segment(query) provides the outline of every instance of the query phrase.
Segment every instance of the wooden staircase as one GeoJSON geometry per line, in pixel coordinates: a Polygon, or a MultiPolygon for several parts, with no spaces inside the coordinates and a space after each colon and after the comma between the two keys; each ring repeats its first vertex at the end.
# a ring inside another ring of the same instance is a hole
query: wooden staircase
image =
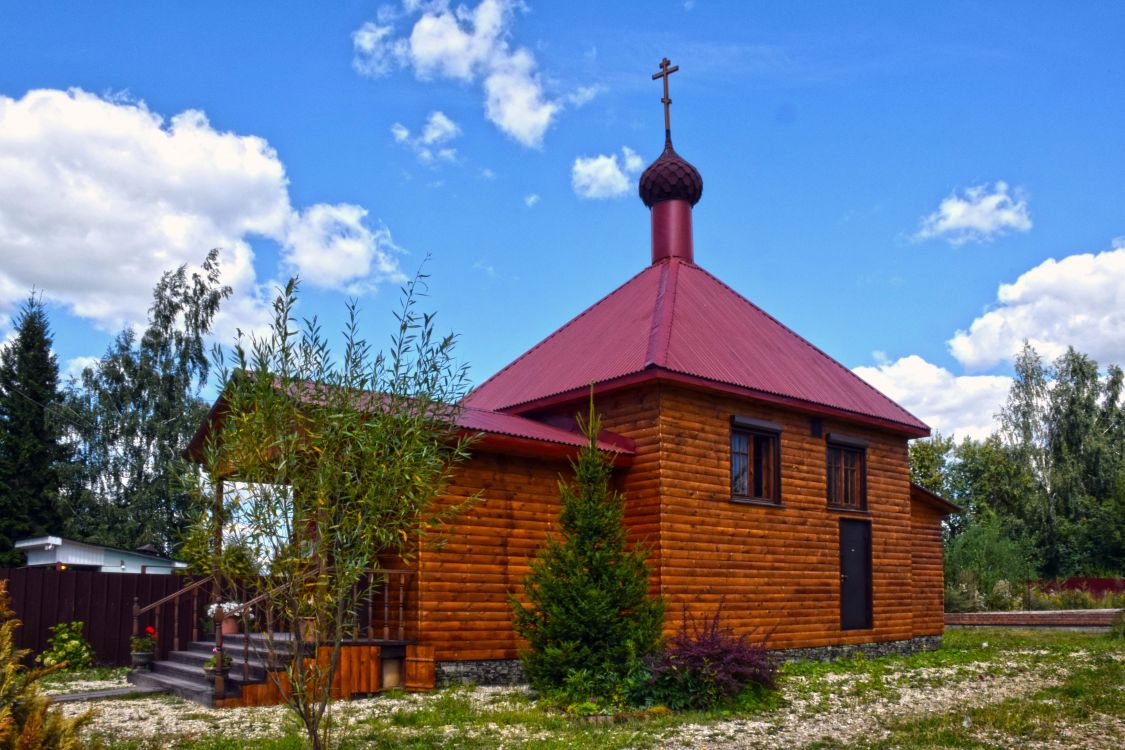
{"type": "MultiPolygon", "coordinates": [[[[170,652],[165,659],[153,662],[150,669],[135,669],[128,674],[129,683],[142,687],[158,688],[208,707],[224,707],[270,705],[281,702],[278,685],[288,682],[284,672],[292,658],[292,652],[277,654],[270,660],[266,634],[253,633],[248,635],[227,635],[224,641],[234,661],[220,694],[206,678],[202,664],[211,656],[214,647],[211,641],[194,641],[184,650],[170,652]]],[[[358,694],[372,694],[389,687],[403,687],[409,690],[428,690],[434,687],[432,649],[401,641],[365,641],[344,641],[332,691],[333,697],[346,699],[358,694]]],[[[304,644],[305,658],[320,660],[326,664],[332,647],[304,644]]],[[[286,633],[274,633],[275,651],[285,652],[284,643],[292,638],[286,633]]]]}
{"type": "MultiPolygon", "coordinates": [[[[156,634],[156,659],[149,668],[135,669],[127,676],[130,683],[141,687],[162,689],[206,706],[221,707],[270,705],[282,702],[287,683],[285,672],[299,647],[305,659],[314,660],[326,669],[333,649],[322,643],[302,643],[290,632],[231,634],[222,631],[223,618],[229,616],[250,624],[267,620],[252,611],[274,591],[270,590],[228,612],[218,609],[213,616],[214,640],[203,640],[200,626],[208,601],[219,602],[219,586],[214,576],[189,582],[180,590],[144,606],[134,599],[132,635],[139,636],[150,622],[156,634]],[[231,667],[225,679],[209,682],[202,666],[218,648],[230,658],[231,667]]],[[[368,574],[381,580],[376,596],[366,601],[344,639],[332,687],[332,698],[348,698],[357,694],[371,694],[393,686],[425,691],[434,687],[433,648],[414,643],[407,631],[407,595],[413,570],[370,570],[368,574]]]]}
{"type": "MultiPolygon", "coordinates": [[[[135,669],[128,674],[128,681],[134,685],[160,688],[205,706],[215,705],[217,699],[241,698],[247,685],[263,685],[271,680],[270,671],[283,671],[291,659],[291,654],[271,663],[265,635],[261,634],[227,635],[224,640],[228,653],[240,656],[227,676],[223,695],[216,697],[213,685],[207,681],[203,667],[204,662],[211,656],[215,644],[211,641],[195,641],[188,644],[186,649],[169,652],[165,659],[153,662],[151,670],[135,669]],[[245,648],[250,656],[243,662],[241,656],[245,648]]],[[[284,637],[283,633],[274,637],[284,637]]]]}

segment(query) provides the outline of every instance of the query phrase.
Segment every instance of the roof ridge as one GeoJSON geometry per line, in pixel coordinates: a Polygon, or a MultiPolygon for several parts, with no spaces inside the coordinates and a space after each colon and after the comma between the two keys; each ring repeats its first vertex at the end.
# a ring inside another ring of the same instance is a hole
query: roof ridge
{"type": "MultiPolygon", "coordinates": [[[[492,375],[475,388],[463,399],[462,403],[472,399],[474,394],[511,369],[559,335],[565,330],[589,314],[597,307],[624,288],[646,273],[652,270],[654,266],[649,265],[609,292],[533,346],[503,368],[492,375]]],[[[507,404],[496,409],[508,408],[517,404],[507,404]]]]}
{"type": "Polygon", "coordinates": [[[665,366],[671,337],[671,329],[674,319],[674,310],[677,292],[679,262],[674,258],[670,258],[661,263],[661,277],[653,310],[649,335],[649,341],[644,366],[656,365],[665,366]]]}
{"type": "Polygon", "coordinates": [[[833,357],[822,350],[730,286],[701,266],[692,263],[698,270],[759,312],[777,325],[786,333],[815,352],[820,355],[889,404],[898,409],[913,419],[919,424],[925,426],[924,422],[918,417],[884,394],[833,357]]]}

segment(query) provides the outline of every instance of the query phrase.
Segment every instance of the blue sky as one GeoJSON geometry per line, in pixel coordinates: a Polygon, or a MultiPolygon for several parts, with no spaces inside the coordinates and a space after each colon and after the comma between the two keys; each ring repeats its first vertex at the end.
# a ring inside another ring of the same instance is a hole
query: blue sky
{"type": "Polygon", "coordinates": [[[1124,6],[1119,4],[979,3],[561,3],[470,0],[463,4],[407,3],[0,3],[0,335],[32,286],[48,300],[64,368],[101,354],[116,329],[142,319],[152,285],[163,268],[201,260],[211,246],[221,246],[235,294],[216,335],[261,324],[273,285],[298,271],[304,280],[303,309],[337,328],[347,295],[359,295],[372,341],[386,340],[399,281],[429,257],[430,299],[442,326],[461,334],[460,354],[478,383],[648,263],[648,214],[636,196],[636,175],[662,148],[661,86],[650,79],[663,55],[682,67],[671,79],[674,143],[704,176],[704,196],[695,214],[696,261],[936,427],[962,434],[983,435],[1008,384],[1011,354],[1026,337],[1051,356],[1072,343],[1104,364],[1125,362],[1125,140],[1124,6]]]}

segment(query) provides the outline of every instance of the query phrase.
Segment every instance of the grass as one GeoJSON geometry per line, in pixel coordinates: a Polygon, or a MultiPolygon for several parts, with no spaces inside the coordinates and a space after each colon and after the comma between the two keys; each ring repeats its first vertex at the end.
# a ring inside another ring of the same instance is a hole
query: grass
{"type": "MultiPolygon", "coordinates": [[[[372,701],[341,705],[341,715],[352,723],[336,746],[343,750],[379,747],[396,749],[525,747],[542,749],[651,748],[673,745],[720,747],[731,746],[889,749],[893,748],[1122,747],[1125,737],[1125,641],[1085,633],[1002,629],[949,630],[942,650],[908,656],[785,665],[781,694],[736,711],[698,712],[630,719],[607,727],[583,723],[538,705],[521,692],[492,692],[467,688],[447,689],[423,697],[392,693],[372,701]]],[[[279,737],[240,740],[221,719],[190,704],[168,700],[168,708],[209,728],[201,738],[164,733],[152,739],[129,739],[127,730],[102,736],[110,750],[231,750],[251,747],[266,750],[295,750],[304,746],[299,730],[280,713],[274,715],[279,737]]]]}
{"type": "Polygon", "coordinates": [[[940,715],[890,723],[886,728],[887,735],[873,740],[843,744],[829,741],[812,744],[812,748],[862,748],[873,750],[928,748],[977,748],[1020,747],[1031,741],[1061,747],[1095,746],[1072,742],[1066,737],[1085,736],[1086,740],[1105,740],[1104,747],[1120,747],[1125,740],[1121,733],[1121,720],[1125,718],[1125,662],[1111,654],[1094,655],[1089,666],[1073,671],[1062,684],[1045,688],[1027,695],[978,708],[948,711],[940,715]],[[1113,726],[1097,726],[1108,718],[1120,720],[1113,726]]]}
{"type": "Polygon", "coordinates": [[[40,686],[54,693],[73,692],[82,692],[97,688],[88,683],[103,682],[122,682],[129,669],[125,667],[94,667],[89,669],[79,670],[59,670],[45,676],[39,681],[40,686]]]}

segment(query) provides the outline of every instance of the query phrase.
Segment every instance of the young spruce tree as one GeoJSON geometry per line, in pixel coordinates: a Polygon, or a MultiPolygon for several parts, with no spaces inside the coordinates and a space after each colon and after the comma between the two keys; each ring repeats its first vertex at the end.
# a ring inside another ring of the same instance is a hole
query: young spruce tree
{"type": "Polygon", "coordinates": [[[660,640],[664,608],[662,600],[648,598],[647,551],[642,548],[627,549],[622,496],[610,489],[611,461],[596,447],[600,424],[591,398],[589,417],[579,422],[588,441],[572,464],[575,474],[573,482],[559,481],[562,509],[559,519],[560,537],[549,536],[531,566],[531,572],[525,579],[526,606],[512,597],[515,629],[529,644],[523,655],[523,668],[532,685],[541,691],[561,687],[570,673],[582,669],[601,676],[622,675],[632,661],[655,650],[660,640]]]}
{"type": "Polygon", "coordinates": [[[16,337],[0,352],[0,567],[20,565],[24,556],[12,547],[20,538],[60,532],[61,521],[56,506],[60,483],[60,465],[66,460],[67,452],[62,443],[57,411],[62,399],[58,386],[59,375],[57,360],[51,350],[52,340],[48,320],[42,301],[33,295],[24,305],[16,325],[16,337]]]}

